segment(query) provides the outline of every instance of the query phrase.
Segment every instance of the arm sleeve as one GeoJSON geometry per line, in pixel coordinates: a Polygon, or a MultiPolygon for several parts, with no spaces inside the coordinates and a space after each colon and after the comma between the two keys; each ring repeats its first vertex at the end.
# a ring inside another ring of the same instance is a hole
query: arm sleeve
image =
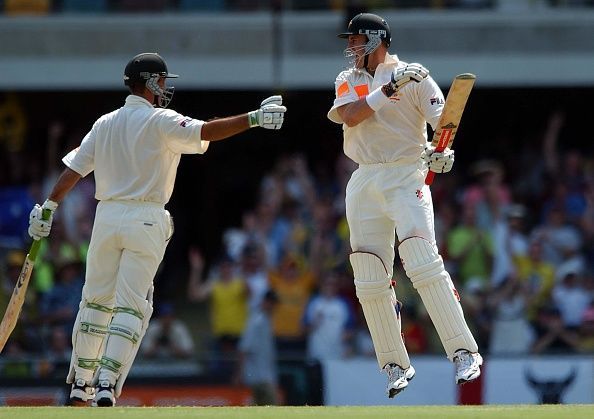
{"type": "Polygon", "coordinates": [[[205,141],[201,140],[201,132],[204,121],[184,116],[172,110],[165,109],[159,112],[156,120],[159,130],[165,139],[167,147],[175,153],[184,154],[201,154],[205,153],[209,145],[209,141],[205,141]]]}
{"type": "Polygon", "coordinates": [[[418,85],[419,99],[419,104],[425,119],[431,126],[435,130],[444,107],[445,102],[443,93],[435,81],[429,76],[418,85]]]}
{"type": "Polygon", "coordinates": [[[80,146],[76,148],[63,157],[62,161],[67,167],[81,175],[81,177],[85,177],[94,170],[95,144],[97,136],[98,124],[97,121],[83,139],[80,146]]]}
{"type": "Polygon", "coordinates": [[[348,103],[356,102],[359,98],[359,97],[351,82],[349,81],[346,73],[342,72],[337,77],[335,83],[335,99],[332,107],[328,112],[327,116],[331,121],[340,124],[344,123],[341,118],[336,109],[348,103]]]}

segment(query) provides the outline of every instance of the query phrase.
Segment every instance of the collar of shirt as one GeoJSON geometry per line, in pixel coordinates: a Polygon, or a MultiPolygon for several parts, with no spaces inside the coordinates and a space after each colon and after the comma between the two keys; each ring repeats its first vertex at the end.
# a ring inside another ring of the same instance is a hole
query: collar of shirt
{"type": "MultiPolygon", "coordinates": [[[[383,63],[378,64],[378,65],[375,70],[375,74],[377,74],[379,68],[383,66],[386,66],[395,67],[398,65],[399,61],[398,57],[396,54],[392,55],[387,52],[383,63]]],[[[366,74],[372,77],[373,79],[374,75],[373,77],[365,68],[357,68],[356,71],[362,73],[366,74]]]]}
{"type": "Polygon", "coordinates": [[[138,106],[139,105],[144,105],[153,108],[154,106],[144,98],[140,96],[134,95],[129,95],[126,97],[125,104],[128,105],[134,105],[138,106]]]}

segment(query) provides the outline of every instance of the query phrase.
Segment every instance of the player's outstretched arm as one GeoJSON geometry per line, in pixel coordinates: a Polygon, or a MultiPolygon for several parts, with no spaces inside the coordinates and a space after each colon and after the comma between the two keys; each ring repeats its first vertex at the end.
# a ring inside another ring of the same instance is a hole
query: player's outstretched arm
{"type": "Polygon", "coordinates": [[[254,127],[260,127],[277,130],[281,128],[284,121],[284,115],[287,109],[282,104],[282,98],[279,94],[268,98],[262,101],[259,109],[244,114],[223,118],[214,119],[205,123],[202,128],[201,139],[205,141],[218,141],[232,136],[254,127]]]}

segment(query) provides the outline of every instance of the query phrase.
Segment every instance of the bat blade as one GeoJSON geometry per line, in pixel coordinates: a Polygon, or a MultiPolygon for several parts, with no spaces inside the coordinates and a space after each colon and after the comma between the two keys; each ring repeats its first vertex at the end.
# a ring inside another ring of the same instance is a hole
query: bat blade
{"type": "MultiPolygon", "coordinates": [[[[467,101],[476,79],[476,75],[469,73],[464,73],[456,76],[453,81],[448,93],[444,107],[432,139],[432,144],[437,152],[441,152],[447,147],[451,147],[459,126],[467,101]]],[[[429,170],[424,183],[431,186],[435,173],[429,170]]]]}
{"type": "Polygon", "coordinates": [[[8,339],[15,327],[26,297],[26,293],[33,268],[34,262],[28,253],[18,278],[10,300],[7,307],[1,323],[0,324],[0,353],[1,353],[8,339]]]}
{"type": "MultiPolygon", "coordinates": [[[[28,253],[18,278],[10,300],[8,304],[0,325],[0,354],[2,351],[7,341],[15,327],[24,303],[29,282],[36,258],[41,244],[41,240],[34,240],[28,253]]],[[[42,212],[42,219],[47,220],[51,217],[51,211],[45,208],[42,212]]]]}

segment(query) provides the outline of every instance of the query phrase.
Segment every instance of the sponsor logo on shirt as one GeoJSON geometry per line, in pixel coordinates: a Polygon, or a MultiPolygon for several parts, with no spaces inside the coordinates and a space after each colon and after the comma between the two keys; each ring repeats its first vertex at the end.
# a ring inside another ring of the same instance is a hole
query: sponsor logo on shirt
{"type": "Polygon", "coordinates": [[[430,101],[431,105],[440,104],[444,104],[444,99],[439,97],[437,98],[431,98],[430,101]]]}
{"type": "Polygon", "coordinates": [[[193,120],[191,118],[187,118],[185,119],[180,122],[180,126],[185,127],[193,120]]]}
{"type": "Polygon", "coordinates": [[[354,88],[359,98],[361,98],[368,95],[369,93],[369,89],[367,84],[361,84],[363,85],[358,85],[354,88]]]}
{"type": "Polygon", "coordinates": [[[337,97],[341,97],[347,94],[349,91],[350,90],[347,82],[345,81],[338,87],[336,92],[337,96],[337,97]]]}

